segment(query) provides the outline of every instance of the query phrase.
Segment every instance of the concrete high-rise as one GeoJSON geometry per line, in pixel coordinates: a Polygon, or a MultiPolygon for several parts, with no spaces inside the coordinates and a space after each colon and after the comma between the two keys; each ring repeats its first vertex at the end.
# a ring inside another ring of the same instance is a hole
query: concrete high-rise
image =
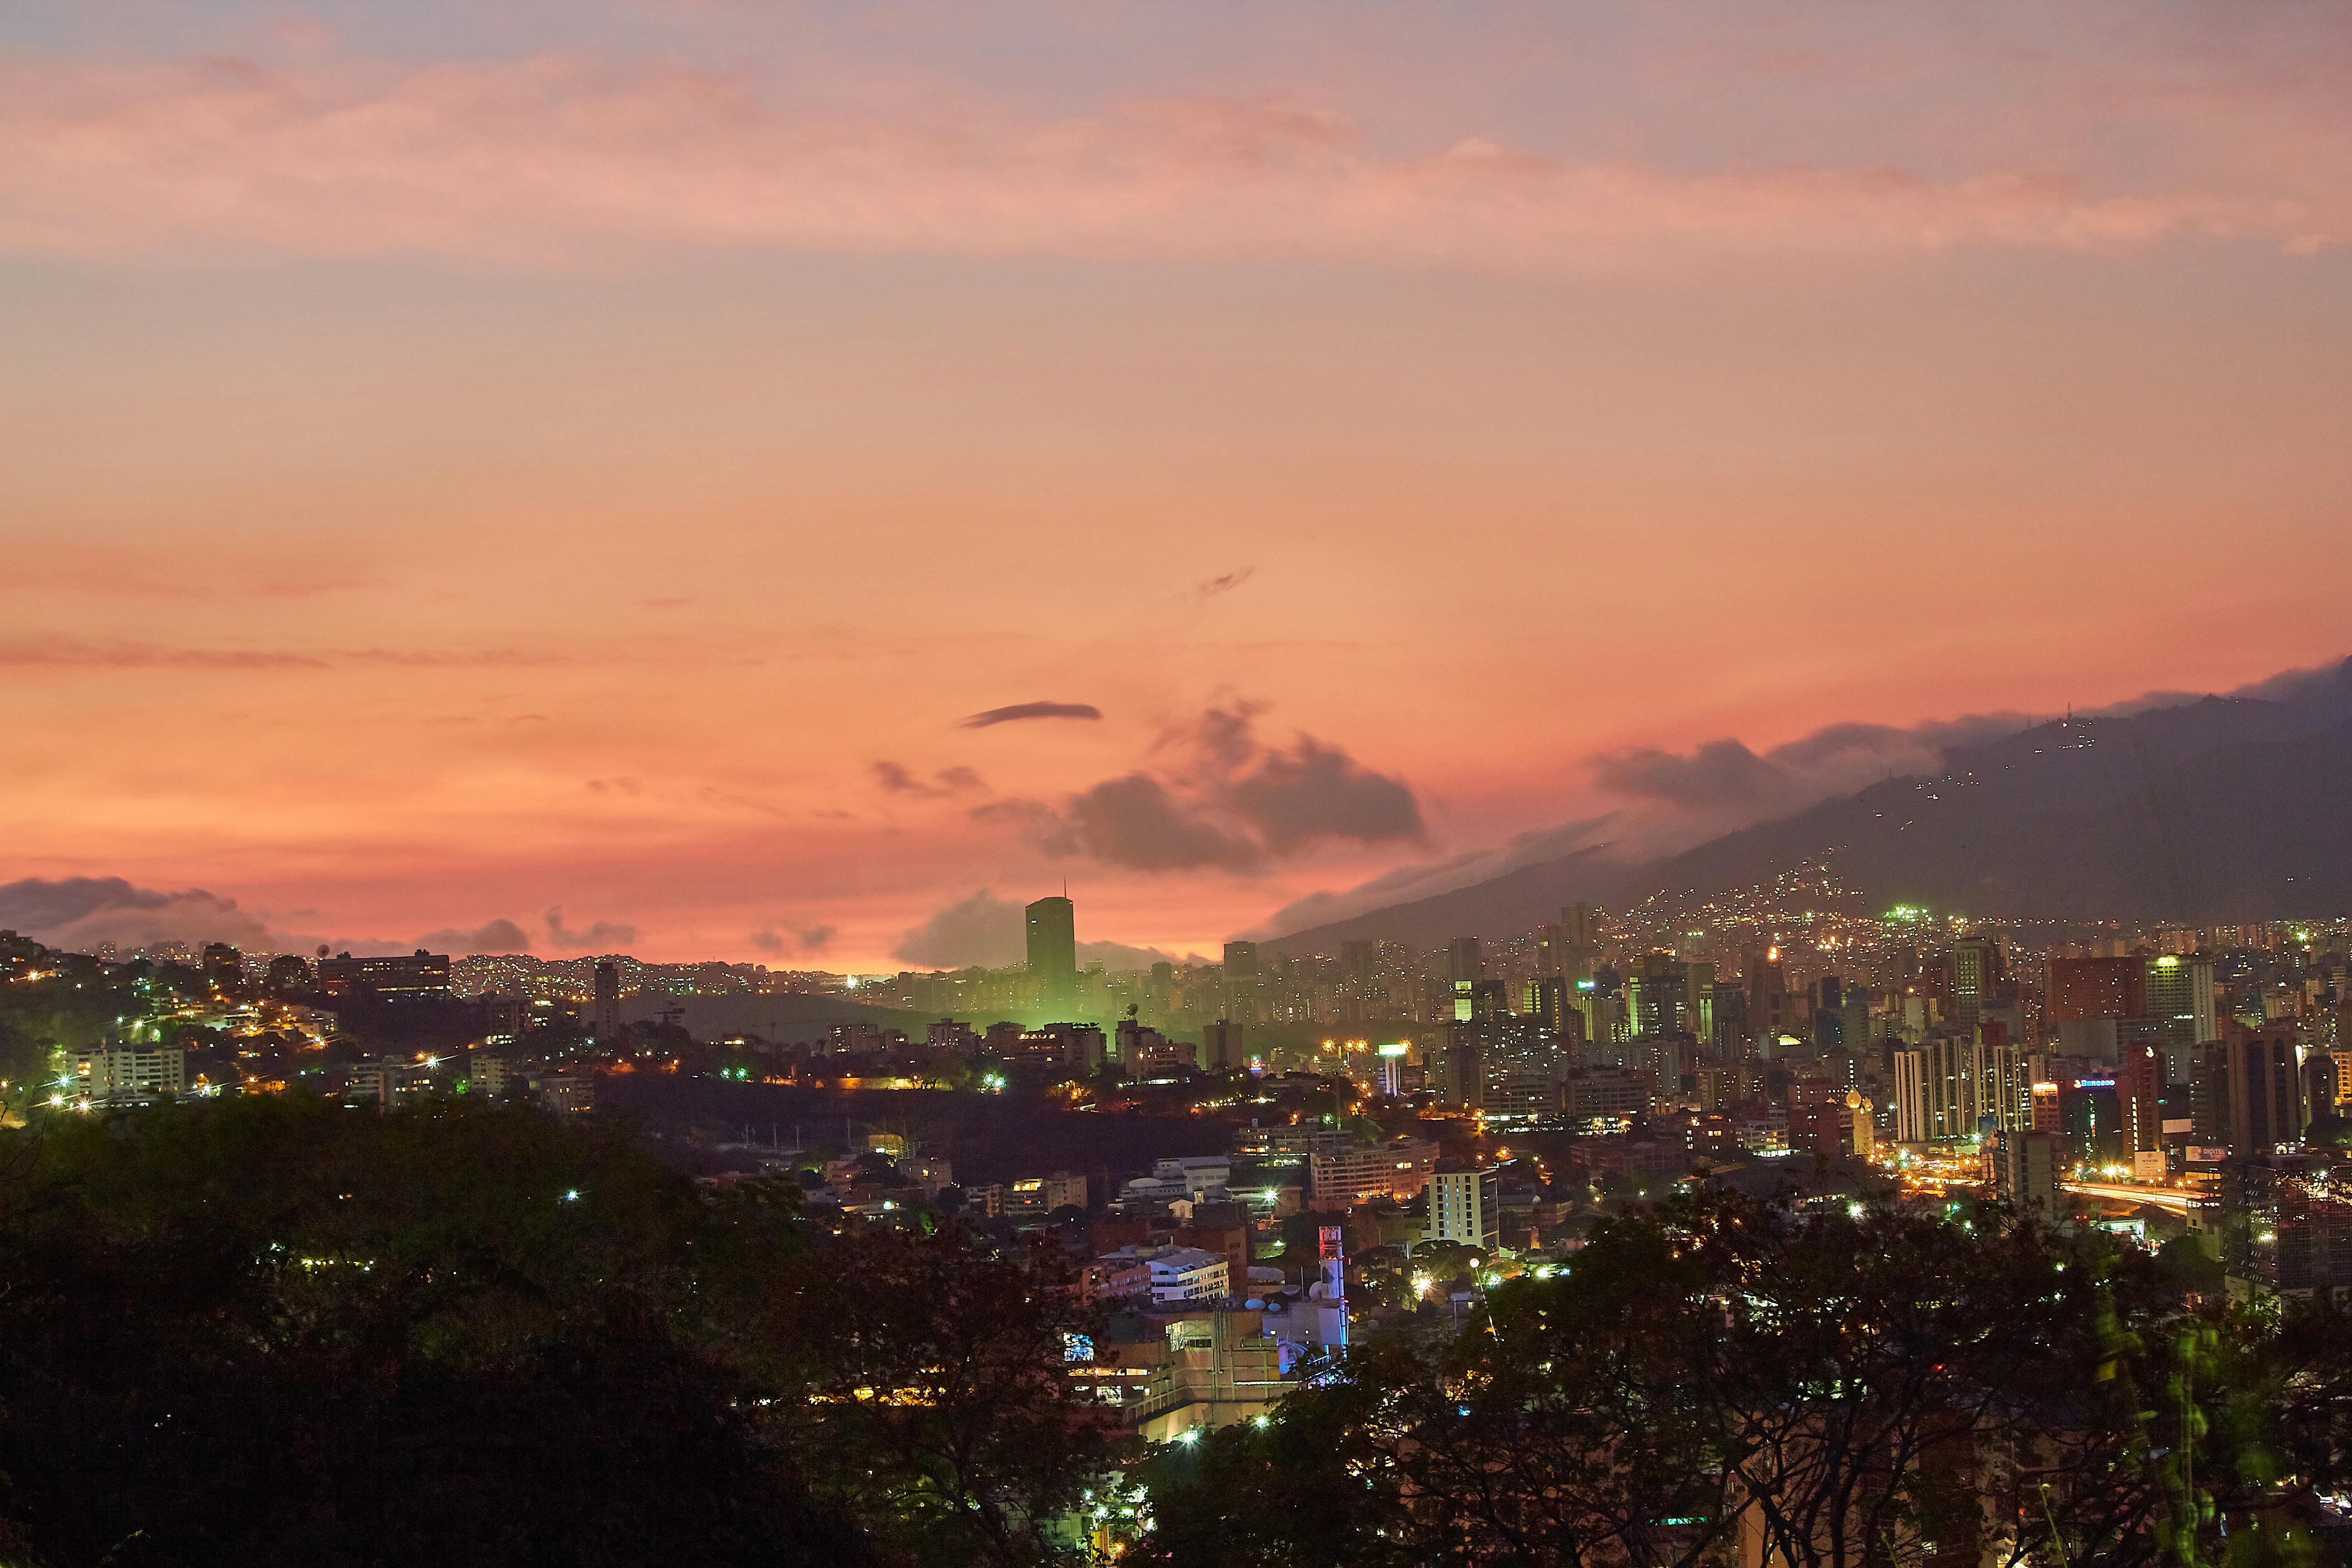
{"type": "Polygon", "coordinates": [[[1038,983],[1040,1006],[1049,1015],[1066,1015],[1075,1006],[1077,977],[1074,905],[1067,897],[1051,896],[1032,902],[1025,907],[1026,973],[1038,983]]]}
{"type": "Polygon", "coordinates": [[[1452,995],[1452,1018],[1457,1022],[1468,1022],[1477,1016],[1476,995],[1479,983],[1485,972],[1480,938],[1471,936],[1454,939],[1448,946],[1448,967],[1452,995]]]}
{"type": "Polygon", "coordinates": [[[1578,902],[1561,907],[1559,920],[1561,938],[1561,973],[1571,979],[1590,977],[1600,954],[1600,935],[1596,912],[1589,903],[1578,902]]]}
{"type": "Polygon", "coordinates": [[[2205,1082],[2200,1085],[2208,1123],[2235,1158],[2269,1156],[2283,1145],[2300,1142],[2305,1122],[2295,1031],[2290,1024],[2273,1022],[2258,1028],[2231,1023],[2222,1026],[2222,1039],[2204,1053],[2205,1082]]]}
{"type": "Polygon", "coordinates": [[[1955,1006],[1955,1021],[1962,1029],[1973,1029],[1997,984],[2004,978],[2001,953],[1997,942],[1990,937],[1964,938],[1955,943],[1952,963],[1952,989],[1955,1006]]]}
{"type": "Polygon", "coordinates": [[[1244,1032],[1244,1039],[1249,1029],[1259,1021],[1261,978],[1256,943],[1247,941],[1234,941],[1224,943],[1223,964],[1223,1014],[1225,1020],[1244,1032]]]}
{"type": "Polygon", "coordinates": [[[620,1007],[621,974],[617,964],[609,960],[602,960],[595,964],[593,973],[593,1035],[600,1041],[611,1041],[617,1038],[621,1030],[620,1007]]]}
{"type": "Polygon", "coordinates": [[[2156,1030],[2167,1083],[2185,1083],[2193,1080],[2197,1047],[2218,1037],[2218,1020],[2211,960],[2167,954],[2145,961],[2144,1011],[2156,1030]]]}

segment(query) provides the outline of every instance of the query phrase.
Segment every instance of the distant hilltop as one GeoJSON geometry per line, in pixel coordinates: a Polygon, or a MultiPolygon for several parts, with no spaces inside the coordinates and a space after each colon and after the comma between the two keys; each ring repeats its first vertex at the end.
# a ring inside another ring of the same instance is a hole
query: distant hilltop
{"type": "Polygon", "coordinates": [[[1907,903],[1987,916],[2172,921],[2189,924],[2269,917],[2284,909],[2323,915],[2352,906],[2352,660],[2263,697],[2203,697],[2124,716],[2055,720],[1999,740],[1947,751],[1937,773],[1894,779],[1655,860],[1633,861],[1593,847],[1457,889],[1271,938],[1267,945],[1291,954],[1336,951],[1345,940],[1388,941],[1427,951],[1462,933],[1528,930],[1574,900],[1626,909],[1665,890],[1696,897],[1769,882],[1809,865],[1832,865],[1838,884],[1873,909],[1907,903]]]}

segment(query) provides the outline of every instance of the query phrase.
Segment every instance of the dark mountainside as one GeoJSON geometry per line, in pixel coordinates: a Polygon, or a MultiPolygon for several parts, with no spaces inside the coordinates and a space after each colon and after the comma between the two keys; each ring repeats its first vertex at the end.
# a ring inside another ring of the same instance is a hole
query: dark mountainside
{"type": "Polygon", "coordinates": [[[2053,721],[2006,739],[1948,752],[1941,773],[1896,779],[1723,837],[1667,858],[1631,865],[1592,849],[1447,893],[1283,936],[1271,944],[1291,953],[1334,951],[1341,940],[1369,938],[1431,949],[1459,934],[1494,935],[1528,929],[1575,899],[1620,909],[1660,889],[1705,894],[1753,885],[1828,854],[1842,881],[1879,907],[1901,902],[1990,916],[2173,920],[2198,923],[2352,908],[2352,660],[2269,698],[2210,697],[2126,716],[2053,721]]]}

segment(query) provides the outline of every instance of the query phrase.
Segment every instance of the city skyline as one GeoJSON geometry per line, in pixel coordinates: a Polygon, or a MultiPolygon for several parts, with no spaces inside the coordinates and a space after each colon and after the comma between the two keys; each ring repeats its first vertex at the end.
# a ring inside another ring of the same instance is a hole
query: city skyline
{"type": "Polygon", "coordinates": [[[0,383],[8,841],[0,883],[68,881],[86,928],[145,921],[245,940],[598,952],[871,972],[971,956],[1067,879],[1087,942],[1212,956],[1320,894],[1433,883],[1595,835],[1677,846],[1931,760],[1940,741],[2161,691],[2228,691],[2344,656],[2352,465],[2332,426],[2347,385],[2341,16],[2121,7],[1862,20],[1836,8],[1496,8],[1441,22],[1406,9],[1003,7],[980,25],[941,8],[540,5],[73,7],[43,0],[0,17],[0,383]],[[1703,800],[1644,789],[1658,757],[1732,775],[1703,800]]]}

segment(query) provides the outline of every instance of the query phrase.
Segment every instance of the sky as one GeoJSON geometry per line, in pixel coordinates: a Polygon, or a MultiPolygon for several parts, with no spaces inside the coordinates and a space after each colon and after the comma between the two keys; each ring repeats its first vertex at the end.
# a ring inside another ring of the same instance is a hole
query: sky
{"type": "Polygon", "coordinates": [[[2352,651],[2352,10],[2330,5],[1390,4],[664,0],[275,5],[221,0],[15,0],[0,34],[0,918],[66,937],[606,952],[860,972],[1018,958],[1012,908],[1066,885],[1098,957],[1192,953],[1591,842],[1666,847],[1930,759],[1940,740],[2155,690],[2228,690],[2352,651]],[[1738,761],[1771,760],[1704,798],[1659,786],[1660,764],[1738,761]]]}

